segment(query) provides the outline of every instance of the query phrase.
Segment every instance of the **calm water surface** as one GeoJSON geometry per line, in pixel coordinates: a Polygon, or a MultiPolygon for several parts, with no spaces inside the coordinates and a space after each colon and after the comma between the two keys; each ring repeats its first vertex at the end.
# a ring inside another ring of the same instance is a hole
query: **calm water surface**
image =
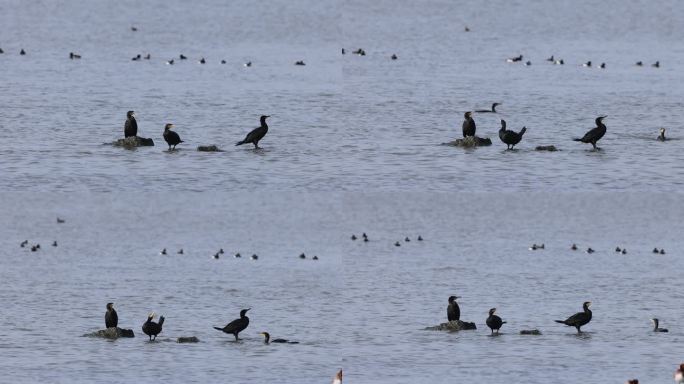
{"type": "Polygon", "coordinates": [[[259,382],[326,383],[342,367],[347,381],[359,383],[547,382],[562,380],[591,383],[622,382],[634,376],[645,382],[668,382],[681,356],[683,330],[677,328],[684,296],[677,290],[681,265],[683,154],[680,128],[684,110],[683,9],[679,2],[493,1],[458,4],[448,1],[302,1],[106,2],[0,0],[0,160],[0,369],[2,382],[109,382],[170,383],[259,382]],[[494,100],[502,103],[497,114],[476,114],[479,135],[492,137],[494,146],[468,150],[440,145],[459,136],[463,111],[488,108],[494,100]],[[460,294],[463,319],[477,322],[478,331],[453,334],[423,330],[443,321],[447,296],[460,294]],[[121,325],[139,333],[135,339],[110,342],[80,336],[103,327],[104,304],[115,301],[121,325]],[[120,138],[127,109],[137,111],[140,136],[153,137],[157,146],[129,151],[104,144],[120,138]],[[595,317],[582,338],[552,320],[576,313],[584,300],[592,300],[595,317]],[[262,151],[232,146],[257,124],[260,114],[272,115],[262,151]],[[571,140],[591,128],[597,115],[609,115],[600,153],[571,140]],[[247,306],[252,321],[239,344],[211,328],[232,320],[247,306]],[[152,310],[168,319],[157,343],[146,342],[138,329],[152,310]],[[501,117],[511,129],[529,128],[522,143],[511,152],[496,137],[501,117]],[[492,306],[507,322],[500,337],[489,337],[483,321],[492,306]],[[176,152],[168,152],[160,135],[169,121],[185,141],[176,152]],[[298,345],[263,345],[258,332],[266,330],[274,336],[300,341],[298,345]],[[649,318],[658,316],[670,334],[649,333],[649,318]],[[17,246],[25,238],[44,247],[37,254],[17,246]],[[340,48],[365,48],[368,56],[340,55],[340,48]],[[505,63],[505,59],[522,53],[532,66],[505,63]],[[218,144],[225,152],[203,154],[196,146],[218,144]],[[177,336],[199,336],[200,344],[176,344],[177,336]],[[568,250],[572,243],[598,250],[592,255],[568,250]],[[540,328],[542,337],[522,337],[519,329],[540,328]],[[667,127],[670,142],[655,141],[659,127],[667,127]],[[559,146],[560,152],[535,152],[535,145],[559,146]],[[368,244],[348,239],[365,231],[372,237],[368,244]],[[552,54],[566,61],[563,67],[543,61],[552,54]],[[152,59],[133,62],[130,57],[150,52],[152,59]],[[546,244],[546,251],[528,251],[533,242],[546,244]],[[210,258],[221,246],[227,252],[219,261],[210,258]],[[652,247],[665,247],[667,255],[651,255],[652,247]],[[627,247],[627,256],[612,252],[617,245],[627,247]],[[82,60],[68,60],[70,50],[83,55],[82,60]],[[581,67],[588,60],[607,69],[581,67]],[[407,235],[414,241],[393,246],[407,235]]]}

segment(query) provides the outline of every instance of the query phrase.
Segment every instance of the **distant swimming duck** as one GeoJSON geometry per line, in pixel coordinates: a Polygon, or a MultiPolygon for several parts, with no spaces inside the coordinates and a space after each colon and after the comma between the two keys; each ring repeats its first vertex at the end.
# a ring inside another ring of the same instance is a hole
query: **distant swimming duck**
{"type": "Polygon", "coordinates": [[[401,245],[402,244],[398,241],[396,241],[394,245],[397,247],[400,247],[401,245]]]}
{"type": "Polygon", "coordinates": [[[394,54],[391,56],[391,60],[397,60],[398,58],[396,54],[394,54]]]}
{"type": "Polygon", "coordinates": [[[530,248],[529,246],[529,250],[533,250],[533,251],[538,249],[538,246],[535,244],[537,243],[533,244],[530,248]]]}
{"type": "Polygon", "coordinates": [[[357,240],[357,238],[354,233],[351,237],[352,242],[353,241],[357,240]]]}
{"type": "Polygon", "coordinates": [[[182,54],[180,54],[179,59],[181,60],[185,60],[188,58],[182,54]]]}
{"type": "Polygon", "coordinates": [[[660,66],[660,65],[659,61],[656,61],[653,65],[652,63],[652,67],[657,68],[661,67],[660,66]]]}
{"type": "Polygon", "coordinates": [[[250,61],[247,62],[243,65],[246,67],[250,67],[252,66],[252,62],[250,61]]]}
{"type": "Polygon", "coordinates": [[[417,239],[419,241],[423,241],[423,238],[419,235],[417,239]]]}
{"type": "Polygon", "coordinates": [[[71,60],[76,59],[81,59],[81,55],[76,54],[72,52],[70,52],[69,56],[71,60]]]}
{"type": "Polygon", "coordinates": [[[344,48],[341,49],[341,54],[344,55],[346,54],[346,52],[344,48]]]}
{"type": "Polygon", "coordinates": [[[65,223],[65,220],[58,217],[57,218],[56,220],[58,224],[62,224],[65,223]]]}
{"type": "Polygon", "coordinates": [[[571,250],[575,251],[579,248],[576,246],[576,244],[573,243],[571,247],[571,250]]]}
{"type": "Polygon", "coordinates": [[[405,237],[404,241],[406,242],[410,242],[410,238],[409,237],[405,237]]]}
{"type": "Polygon", "coordinates": [[[627,254],[627,252],[626,248],[623,248],[621,252],[622,255],[623,253],[623,255],[627,254]]]}
{"type": "Polygon", "coordinates": [[[224,254],[224,252],[223,248],[220,248],[218,252],[220,254],[224,254]]]}
{"type": "Polygon", "coordinates": [[[166,248],[164,248],[160,251],[160,255],[166,255],[167,253],[167,252],[166,248]]]}
{"type": "Polygon", "coordinates": [[[364,50],[361,48],[360,48],[356,50],[351,53],[356,54],[360,56],[365,56],[366,54],[365,50],[364,50]]]}
{"type": "Polygon", "coordinates": [[[661,248],[659,253],[662,255],[664,255],[666,253],[664,249],[661,248]]]}
{"type": "Polygon", "coordinates": [[[470,28],[467,26],[465,26],[464,31],[466,32],[470,32],[470,28]]]}
{"type": "Polygon", "coordinates": [[[643,62],[641,61],[639,61],[634,65],[639,66],[643,66],[643,62]]]}
{"type": "Polygon", "coordinates": [[[590,246],[586,251],[586,253],[590,254],[595,252],[590,246]]]}
{"type": "Polygon", "coordinates": [[[660,131],[659,137],[658,135],[657,140],[662,141],[666,141],[667,139],[665,135],[665,128],[660,128],[659,133],[660,131]]]}
{"type": "Polygon", "coordinates": [[[306,259],[306,255],[303,253],[302,252],[299,256],[300,259],[306,259]]]}
{"type": "Polygon", "coordinates": [[[213,257],[215,259],[219,259],[220,257],[219,253],[218,252],[214,254],[213,257]]]}
{"type": "Polygon", "coordinates": [[[526,61],[525,65],[528,66],[530,66],[532,64],[531,61],[526,61]]]}
{"type": "Polygon", "coordinates": [[[656,318],[651,319],[651,320],[654,325],[654,327],[653,331],[656,332],[669,332],[668,329],[663,328],[659,328],[659,320],[656,318]]]}
{"type": "Polygon", "coordinates": [[[184,254],[184,250],[182,248],[176,253],[179,254],[184,254]]]}
{"type": "Polygon", "coordinates": [[[582,65],[585,67],[590,67],[592,66],[592,62],[590,61],[587,62],[582,65]]]}
{"type": "Polygon", "coordinates": [[[496,108],[498,106],[502,104],[500,103],[496,102],[492,104],[491,109],[487,110],[477,110],[474,112],[479,113],[497,113],[496,108]]]}
{"type": "Polygon", "coordinates": [[[151,58],[151,54],[148,53],[144,58],[146,60],[150,60],[151,58]]]}
{"type": "Polygon", "coordinates": [[[31,248],[31,250],[32,252],[36,252],[39,248],[35,245],[34,244],[31,248]]]}
{"type": "Polygon", "coordinates": [[[226,64],[227,63],[226,60],[222,59],[221,62],[221,64],[226,64]]]}
{"type": "Polygon", "coordinates": [[[174,60],[172,59],[166,62],[167,65],[172,65],[174,64],[174,60]]]}
{"type": "Polygon", "coordinates": [[[306,65],[303,60],[298,60],[300,61],[296,61],[295,64],[295,65],[300,66],[304,66],[306,65]]]}
{"type": "Polygon", "coordinates": [[[131,29],[131,31],[135,32],[138,31],[138,28],[134,26],[132,26],[131,29]]]}
{"type": "Polygon", "coordinates": [[[237,258],[241,258],[241,254],[239,252],[235,254],[234,257],[237,258]]]}
{"type": "Polygon", "coordinates": [[[626,384],[639,384],[639,380],[637,379],[631,379],[627,381],[626,384]]]}
{"type": "Polygon", "coordinates": [[[621,252],[621,248],[619,246],[615,248],[615,252],[619,252],[617,253],[621,252]]]}
{"type": "Polygon", "coordinates": [[[204,57],[202,57],[199,61],[200,64],[205,64],[206,62],[204,57]]]}
{"type": "Polygon", "coordinates": [[[652,252],[652,253],[656,254],[659,253],[659,249],[658,248],[654,248],[652,252]]]}
{"type": "Polygon", "coordinates": [[[20,54],[21,55],[26,55],[26,53],[24,49],[21,49],[20,54]]]}
{"type": "Polygon", "coordinates": [[[136,61],[140,60],[139,56],[135,56],[131,58],[131,61],[136,61]]]}
{"type": "Polygon", "coordinates": [[[546,61],[552,62],[556,62],[555,61],[553,54],[552,56],[546,59],[546,61]]]}
{"type": "Polygon", "coordinates": [[[606,68],[606,64],[604,63],[603,62],[600,66],[601,69],[605,69],[606,68]]]}
{"type": "Polygon", "coordinates": [[[521,55],[520,55],[516,57],[508,58],[506,61],[511,63],[516,62],[522,61],[523,57],[522,53],[521,55]]]}
{"type": "Polygon", "coordinates": [[[20,247],[24,248],[28,243],[28,240],[24,240],[24,241],[20,243],[20,247]]]}
{"type": "Polygon", "coordinates": [[[251,257],[252,260],[258,260],[259,257],[257,256],[259,255],[253,254],[251,257]]]}
{"type": "Polygon", "coordinates": [[[57,240],[53,241],[52,245],[53,247],[57,247],[58,245],[57,241],[55,241],[57,240]]]}
{"type": "Polygon", "coordinates": [[[0,54],[3,54],[4,52],[1,47],[0,49],[0,54]]]}
{"type": "Polygon", "coordinates": [[[312,259],[315,260],[319,260],[318,256],[314,255],[312,259]]]}

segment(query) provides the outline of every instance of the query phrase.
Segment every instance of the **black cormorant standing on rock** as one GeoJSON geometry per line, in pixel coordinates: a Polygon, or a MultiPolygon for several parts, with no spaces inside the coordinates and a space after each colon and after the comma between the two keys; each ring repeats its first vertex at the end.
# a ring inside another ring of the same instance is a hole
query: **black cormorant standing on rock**
{"type": "Polygon", "coordinates": [[[472,112],[469,111],[464,113],[464,121],[462,125],[462,130],[463,136],[464,138],[468,136],[475,136],[476,130],[476,125],[472,117],[472,112]]]}
{"type": "Polygon", "coordinates": [[[284,339],[278,338],[274,339],[270,339],[270,334],[267,332],[261,332],[260,335],[263,335],[265,339],[264,340],[264,344],[276,343],[295,344],[299,344],[299,342],[295,341],[291,341],[284,339]]]}
{"type": "Polygon", "coordinates": [[[497,308],[491,308],[489,311],[489,315],[486,321],[487,326],[491,329],[491,333],[494,334],[494,330],[496,330],[497,335],[502,325],[506,323],[506,322],[502,320],[499,316],[495,315],[496,309],[497,308]]]}
{"type": "Polygon", "coordinates": [[[595,144],[606,134],[606,127],[602,120],[608,116],[601,116],[596,118],[595,122],[597,126],[589,131],[581,138],[576,138],[572,140],[587,143],[591,143],[594,149],[599,150],[601,149],[595,144]]]}
{"type": "Polygon", "coordinates": [[[249,309],[244,309],[240,311],[240,318],[232,321],[222,328],[214,327],[214,329],[222,331],[229,334],[233,334],[236,341],[239,340],[238,335],[240,332],[247,328],[249,324],[249,319],[245,314],[252,308],[247,308],[249,309]]]}
{"type": "Polygon", "coordinates": [[[113,303],[107,303],[106,308],[107,310],[105,316],[105,322],[106,328],[110,328],[119,326],[118,325],[118,317],[117,313],[113,307],[113,303]]]}
{"type": "Polygon", "coordinates": [[[175,126],[172,124],[167,124],[166,123],[165,128],[163,135],[164,140],[166,141],[169,147],[169,151],[173,147],[174,151],[176,146],[177,145],[183,142],[183,140],[181,140],[179,135],[175,132],[170,130],[175,126]]]}
{"type": "Polygon", "coordinates": [[[583,312],[579,312],[571,316],[565,320],[554,320],[558,323],[562,323],[568,326],[573,326],[577,329],[578,333],[581,333],[581,327],[587,324],[591,321],[592,317],[592,312],[589,308],[592,302],[583,302],[583,312]]]}
{"type": "Polygon", "coordinates": [[[665,128],[660,128],[659,133],[660,133],[658,137],[657,136],[657,140],[662,141],[666,141],[667,139],[665,135],[665,128]]]}
{"type": "Polygon", "coordinates": [[[152,321],[155,316],[154,312],[148,315],[147,321],[143,324],[142,329],[143,333],[149,336],[150,341],[155,340],[157,335],[162,332],[162,328],[164,321],[164,316],[160,316],[158,324],[152,321]]]}
{"type": "Polygon", "coordinates": [[[656,318],[651,319],[651,320],[654,325],[654,327],[653,331],[656,332],[669,332],[668,329],[663,328],[659,328],[659,320],[656,318]]]}
{"type": "Polygon", "coordinates": [[[505,120],[501,119],[501,128],[499,131],[499,137],[501,141],[507,144],[507,149],[513,149],[514,146],[520,142],[523,136],[526,131],[526,127],[523,127],[520,132],[516,132],[506,129],[506,124],[505,120]]]}
{"type": "Polygon", "coordinates": [[[496,107],[501,104],[496,102],[492,104],[491,110],[477,110],[474,112],[481,113],[496,113],[496,107]]]}
{"type": "Polygon", "coordinates": [[[269,128],[266,122],[266,119],[271,116],[265,115],[260,116],[260,127],[256,128],[250,132],[246,135],[245,139],[236,143],[236,147],[237,146],[248,143],[252,143],[254,145],[255,149],[259,149],[258,143],[267,133],[269,128]]]}
{"type": "Polygon", "coordinates": [[[461,298],[458,296],[450,296],[448,299],[447,315],[448,321],[459,321],[460,319],[460,308],[456,301],[456,299],[461,298]]]}
{"type": "Polygon", "coordinates": [[[127,113],[127,117],[124,128],[124,132],[125,138],[138,136],[137,135],[137,131],[138,129],[134,111],[128,111],[127,113]]]}

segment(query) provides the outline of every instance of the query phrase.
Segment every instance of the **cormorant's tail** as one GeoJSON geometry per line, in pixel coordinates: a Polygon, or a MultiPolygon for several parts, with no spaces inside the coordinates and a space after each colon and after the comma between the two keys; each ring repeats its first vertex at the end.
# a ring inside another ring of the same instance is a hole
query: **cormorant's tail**
{"type": "Polygon", "coordinates": [[[580,138],[573,138],[573,141],[581,142],[583,140],[580,138]]]}
{"type": "Polygon", "coordinates": [[[507,322],[508,321],[503,321],[502,324],[506,324],[507,322]]]}
{"type": "Polygon", "coordinates": [[[165,319],[164,316],[160,316],[158,324],[160,325],[158,326],[162,326],[164,322],[165,319]]]}
{"type": "Polygon", "coordinates": [[[212,327],[215,329],[221,331],[223,331],[223,329],[218,327],[212,327]]]}
{"type": "Polygon", "coordinates": [[[520,136],[522,137],[526,131],[526,127],[523,127],[519,133],[520,136]]]}
{"type": "Polygon", "coordinates": [[[565,321],[563,320],[555,320],[555,322],[563,324],[565,324],[565,321]]]}
{"type": "Polygon", "coordinates": [[[243,140],[238,142],[234,145],[236,146],[239,146],[245,144],[245,141],[243,140]]]}

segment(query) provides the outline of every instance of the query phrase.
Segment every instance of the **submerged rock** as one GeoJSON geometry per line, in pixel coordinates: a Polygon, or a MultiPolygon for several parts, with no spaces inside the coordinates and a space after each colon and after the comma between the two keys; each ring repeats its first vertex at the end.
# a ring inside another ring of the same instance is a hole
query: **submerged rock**
{"type": "Polygon", "coordinates": [[[112,145],[117,146],[128,148],[131,148],[143,146],[154,146],[153,139],[149,138],[144,138],[136,136],[131,136],[133,137],[128,137],[123,139],[119,139],[113,142],[112,141],[112,145]]]}
{"type": "Polygon", "coordinates": [[[199,146],[197,147],[197,151],[206,152],[224,152],[218,146],[214,145],[209,145],[205,146],[199,146]]]}
{"type": "Polygon", "coordinates": [[[482,146],[487,146],[492,145],[491,139],[487,138],[481,138],[477,136],[468,136],[462,139],[458,139],[444,144],[447,145],[468,148],[482,146]]]}
{"type": "Polygon", "coordinates": [[[541,335],[542,333],[537,329],[532,329],[530,330],[521,330],[520,333],[522,335],[541,335]]]}
{"type": "Polygon", "coordinates": [[[553,145],[548,145],[546,146],[538,146],[534,149],[537,151],[558,151],[558,149],[553,145]]]}
{"type": "Polygon", "coordinates": [[[180,337],[177,339],[177,343],[198,343],[199,341],[199,339],[198,338],[194,336],[189,336],[191,337],[180,337]]]}
{"type": "Polygon", "coordinates": [[[473,330],[477,329],[475,323],[470,322],[466,322],[459,320],[455,321],[451,321],[444,323],[438,324],[440,325],[430,327],[426,327],[425,330],[449,331],[473,330]]]}
{"type": "Polygon", "coordinates": [[[133,338],[134,334],[133,330],[128,329],[124,329],[116,327],[112,327],[106,329],[100,330],[90,333],[89,333],[82,336],[89,337],[97,337],[109,339],[128,338],[133,338]]]}

